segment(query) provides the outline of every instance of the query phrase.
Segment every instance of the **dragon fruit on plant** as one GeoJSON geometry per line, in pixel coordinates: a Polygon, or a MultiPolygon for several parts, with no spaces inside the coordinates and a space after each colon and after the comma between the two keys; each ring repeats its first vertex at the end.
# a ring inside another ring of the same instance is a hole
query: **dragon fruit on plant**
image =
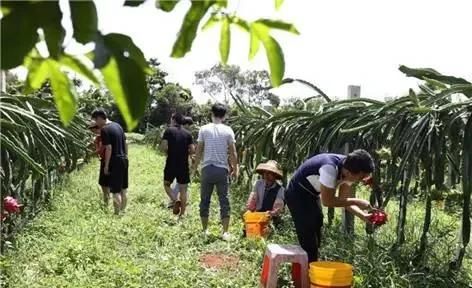
{"type": "Polygon", "coordinates": [[[17,201],[16,199],[10,196],[6,196],[8,197],[5,197],[3,202],[4,210],[9,213],[19,213],[20,211],[21,206],[17,201]]]}

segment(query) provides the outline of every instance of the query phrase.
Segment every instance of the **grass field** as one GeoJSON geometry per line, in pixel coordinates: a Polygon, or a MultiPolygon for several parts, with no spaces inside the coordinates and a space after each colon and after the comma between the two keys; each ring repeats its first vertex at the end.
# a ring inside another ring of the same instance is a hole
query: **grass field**
{"type": "MultiPolygon", "coordinates": [[[[296,243],[289,216],[285,214],[283,227],[265,241],[252,241],[241,238],[242,221],[240,215],[247,192],[237,187],[232,190],[233,219],[231,229],[233,240],[226,243],[219,238],[220,232],[217,197],[213,197],[210,229],[212,236],[207,239],[202,237],[198,212],[199,188],[197,182],[190,187],[190,205],[187,216],[178,221],[165,206],[167,199],[162,187],[163,158],[146,146],[132,145],[130,149],[130,173],[129,206],[124,216],[113,216],[111,206],[107,212],[100,208],[100,191],[97,184],[98,162],[93,163],[74,173],[54,192],[55,197],[50,208],[38,215],[17,238],[13,248],[0,261],[2,270],[1,287],[230,287],[258,287],[262,256],[267,243],[296,243]],[[209,261],[219,267],[210,269],[202,261],[209,261]]],[[[346,239],[339,231],[339,213],[333,226],[326,229],[321,255],[326,258],[347,261],[355,266],[356,287],[472,287],[472,255],[470,248],[461,273],[451,276],[447,272],[447,263],[453,254],[457,230],[457,217],[435,208],[430,236],[431,246],[423,266],[415,267],[411,263],[422,227],[415,223],[422,223],[423,211],[422,204],[409,206],[407,242],[400,250],[392,253],[389,249],[395,238],[396,218],[392,220],[371,237],[364,236],[363,227],[359,222],[356,227],[358,236],[354,239],[346,239]]],[[[291,287],[288,270],[286,265],[281,272],[280,287],[291,287]]],[[[388,208],[388,212],[395,216],[395,201],[388,208]]]]}

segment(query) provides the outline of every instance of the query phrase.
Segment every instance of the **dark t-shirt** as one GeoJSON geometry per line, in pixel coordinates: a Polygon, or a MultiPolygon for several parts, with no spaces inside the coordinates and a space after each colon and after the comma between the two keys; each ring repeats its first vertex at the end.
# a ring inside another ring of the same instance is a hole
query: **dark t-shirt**
{"type": "Polygon", "coordinates": [[[112,145],[112,157],[123,157],[123,158],[127,156],[125,152],[126,138],[125,134],[122,128],[119,124],[114,122],[111,122],[105,126],[101,130],[102,145],[112,145]]]}
{"type": "Polygon", "coordinates": [[[163,140],[167,140],[168,146],[166,165],[170,165],[177,168],[183,168],[188,167],[189,147],[193,143],[193,139],[191,133],[185,129],[181,127],[170,127],[165,130],[163,137],[163,140]]]}

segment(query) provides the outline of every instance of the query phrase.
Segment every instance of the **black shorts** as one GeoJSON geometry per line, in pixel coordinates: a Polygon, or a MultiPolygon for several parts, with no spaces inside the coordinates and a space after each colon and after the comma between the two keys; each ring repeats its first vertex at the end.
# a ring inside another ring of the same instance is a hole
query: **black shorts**
{"type": "Polygon", "coordinates": [[[178,184],[186,184],[190,183],[190,170],[189,172],[188,164],[184,164],[180,166],[172,166],[166,165],[166,166],[164,170],[164,181],[171,183],[176,179],[178,184]]]}
{"type": "Polygon", "coordinates": [[[111,157],[109,165],[109,176],[108,174],[109,180],[108,186],[111,193],[120,193],[124,189],[128,189],[128,159],[121,157],[111,157]]]}
{"type": "Polygon", "coordinates": [[[101,160],[100,165],[99,177],[99,181],[98,182],[100,186],[109,187],[110,179],[109,175],[105,175],[104,170],[104,165],[105,161],[103,160],[101,160]]]}

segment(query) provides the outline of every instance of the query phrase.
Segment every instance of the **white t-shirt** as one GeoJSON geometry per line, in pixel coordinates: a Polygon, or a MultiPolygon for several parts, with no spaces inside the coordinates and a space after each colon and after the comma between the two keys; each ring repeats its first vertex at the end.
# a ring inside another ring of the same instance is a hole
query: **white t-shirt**
{"type": "Polygon", "coordinates": [[[198,143],[203,143],[204,147],[203,160],[202,168],[211,165],[222,168],[229,169],[228,164],[228,151],[229,145],[235,143],[235,136],[233,130],[228,126],[224,124],[219,124],[211,123],[201,127],[199,131],[198,139],[198,143]]]}
{"type": "MultiPolygon", "coordinates": [[[[324,165],[319,168],[319,175],[310,175],[306,177],[310,184],[314,187],[316,191],[320,191],[321,185],[322,184],[326,187],[333,189],[335,189],[340,183],[341,182],[337,180],[338,171],[337,167],[333,165],[327,164],[328,165],[324,165]]],[[[349,183],[345,183],[348,184],[349,186],[349,183]]]]}

